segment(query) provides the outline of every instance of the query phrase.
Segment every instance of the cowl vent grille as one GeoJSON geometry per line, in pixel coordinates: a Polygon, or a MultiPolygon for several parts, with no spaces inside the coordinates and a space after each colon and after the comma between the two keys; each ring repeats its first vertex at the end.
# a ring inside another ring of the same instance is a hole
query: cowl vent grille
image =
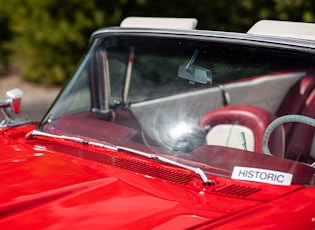
{"type": "Polygon", "coordinates": [[[227,195],[242,197],[246,197],[251,195],[255,193],[260,191],[262,189],[258,188],[246,186],[244,186],[232,184],[232,185],[225,186],[220,188],[218,188],[213,192],[227,195]]]}
{"type": "MultiPolygon", "coordinates": [[[[195,175],[187,173],[187,174],[172,170],[154,166],[138,161],[124,158],[95,151],[85,149],[60,143],[56,144],[46,141],[41,144],[51,151],[56,151],[67,154],[77,157],[89,160],[111,166],[124,169],[141,174],[147,176],[161,179],[179,184],[186,185],[193,180],[194,176],[195,175]]],[[[36,139],[37,143],[42,141],[37,140],[36,139]]]]}

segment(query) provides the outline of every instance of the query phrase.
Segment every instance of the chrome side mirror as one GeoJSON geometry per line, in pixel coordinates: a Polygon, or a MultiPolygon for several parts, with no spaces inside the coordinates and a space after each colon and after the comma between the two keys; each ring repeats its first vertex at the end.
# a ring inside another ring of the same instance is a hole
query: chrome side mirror
{"type": "Polygon", "coordinates": [[[10,99],[10,106],[13,112],[17,114],[20,112],[21,102],[23,95],[23,94],[22,90],[16,88],[6,92],[6,96],[9,101],[10,99]]]}
{"type": "Polygon", "coordinates": [[[10,126],[14,126],[23,124],[30,123],[30,120],[26,119],[17,118],[13,118],[10,113],[10,111],[12,111],[17,114],[20,112],[21,103],[23,95],[23,93],[20,89],[16,88],[6,92],[6,95],[7,99],[0,101],[0,117],[1,119],[0,124],[0,128],[2,128],[10,126]]]}

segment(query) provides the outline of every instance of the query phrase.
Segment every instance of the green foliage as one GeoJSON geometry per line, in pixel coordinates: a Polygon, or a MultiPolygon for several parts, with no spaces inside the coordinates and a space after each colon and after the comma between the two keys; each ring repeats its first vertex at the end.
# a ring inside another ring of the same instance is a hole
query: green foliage
{"type": "Polygon", "coordinates": [[[93,28],[101,26],[103,20],[103,12],[99,9],[97,9],[93,1],[86,3],[83,8],[81,2],[76,0],[68,1],[66,5],[62,0],[45,0],[47,1],[35,0],[24,1],[18,0],[10,0],[10,6],[12,7],[9,11],[15,13],[10,16],[10,22],[9,27],[15,35],[7,47],[12,53],[12,61],[21,67],[23,76],[27,79],[35,82],[59,84],[63,83],[73,70],[81,55],[84,48],[87,44],[87,40],[88,34],[92,32],[93,28]]]}
{"type": "Polygon", "coordinates": [[[5,7],[1,7],[2,4],[0,4],[0,75],[3,71],[4,72],[5,67],[9,64],[9,60],[8,58],[10,54],[9,50],[6,47],[6,43],[12,39],[12,34],[10,30],[8,25],[9,23],[9,15],[7,10],[5,7]]]}
{"type": "Polygon", "coordinates": [[[311,0],[219,0],[215,1],[203,0],[172,0],[93,0],[89,1],[75,0],[30,0],[26,1],[20,0],[0,0],[0,69],[10,63],[20,67],[23,78],[36,82],[50,84],[63,84],[71,74],[87,46],[89,37],[94,30],[100,27],[118,25],[123,18],[129,16],[191,17],[198,18],[198,29],[222,30],[240,32],[245,32],[252,24],[261,19],[273,19],[315,22],[315,3],[311,0]]]}

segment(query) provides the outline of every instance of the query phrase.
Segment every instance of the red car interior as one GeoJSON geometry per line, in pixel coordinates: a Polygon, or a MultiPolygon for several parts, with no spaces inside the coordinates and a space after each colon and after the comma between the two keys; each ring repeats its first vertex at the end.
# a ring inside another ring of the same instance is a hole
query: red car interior
{"type": "MultiPolygon", "coordinates": [[[[291,114],[298,114],[307,116],[315,119],[315,75],[314,71],[311,71],[291,88],[276,114],[279,117],[284,115],[291,114]]],[[[298,160],[303,162],[314,161],[314,159],[310,159],[310,155],[315,129],[311,126],[300,123],[288,123],[284,124],[286,136],[285,138],[286,142],[285,151],[285,157],[291,159],[298,160]]]]}
{"type": "MultiPolygon", "coordinates": [[[[276,117],[276,116],[267,111],[257,107],[245,105],[234,105],[220,108],[210,112],[203,117],[201,119],[199,124],[206,132],[214,126],[221,124],[236,124],[241,125],[247,127],[253,131],[254,135],[254,152],[262,152],[262,142],[264,133],[267,127],[276,117]]],[[[270,149],[273,154],[277,156],[283,156],[284,152],[284,133],[282,127],[278,127],[273,133],[270,139],[269,143],[270,149]]]]}

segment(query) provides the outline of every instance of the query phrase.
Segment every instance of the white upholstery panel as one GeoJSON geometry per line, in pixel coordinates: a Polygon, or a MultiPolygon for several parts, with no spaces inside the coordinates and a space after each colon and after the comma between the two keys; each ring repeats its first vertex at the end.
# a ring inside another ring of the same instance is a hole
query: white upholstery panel
{"type": "Polygon", "coordinates": [[[254,145],[255,147],[254,139],[254,135],[252,131],[248,128],[244,126],[231,124],[221,124],[215,126],[209,130],[208,134],[206,136],[206,143],[209,145],[215,145],[231,147],[240,149],[244,149],[244,148],[240,139],[239,138],[239,134],[244,131],[246,142],[246,146],[248,151],[254,151],[254,145]]]}

